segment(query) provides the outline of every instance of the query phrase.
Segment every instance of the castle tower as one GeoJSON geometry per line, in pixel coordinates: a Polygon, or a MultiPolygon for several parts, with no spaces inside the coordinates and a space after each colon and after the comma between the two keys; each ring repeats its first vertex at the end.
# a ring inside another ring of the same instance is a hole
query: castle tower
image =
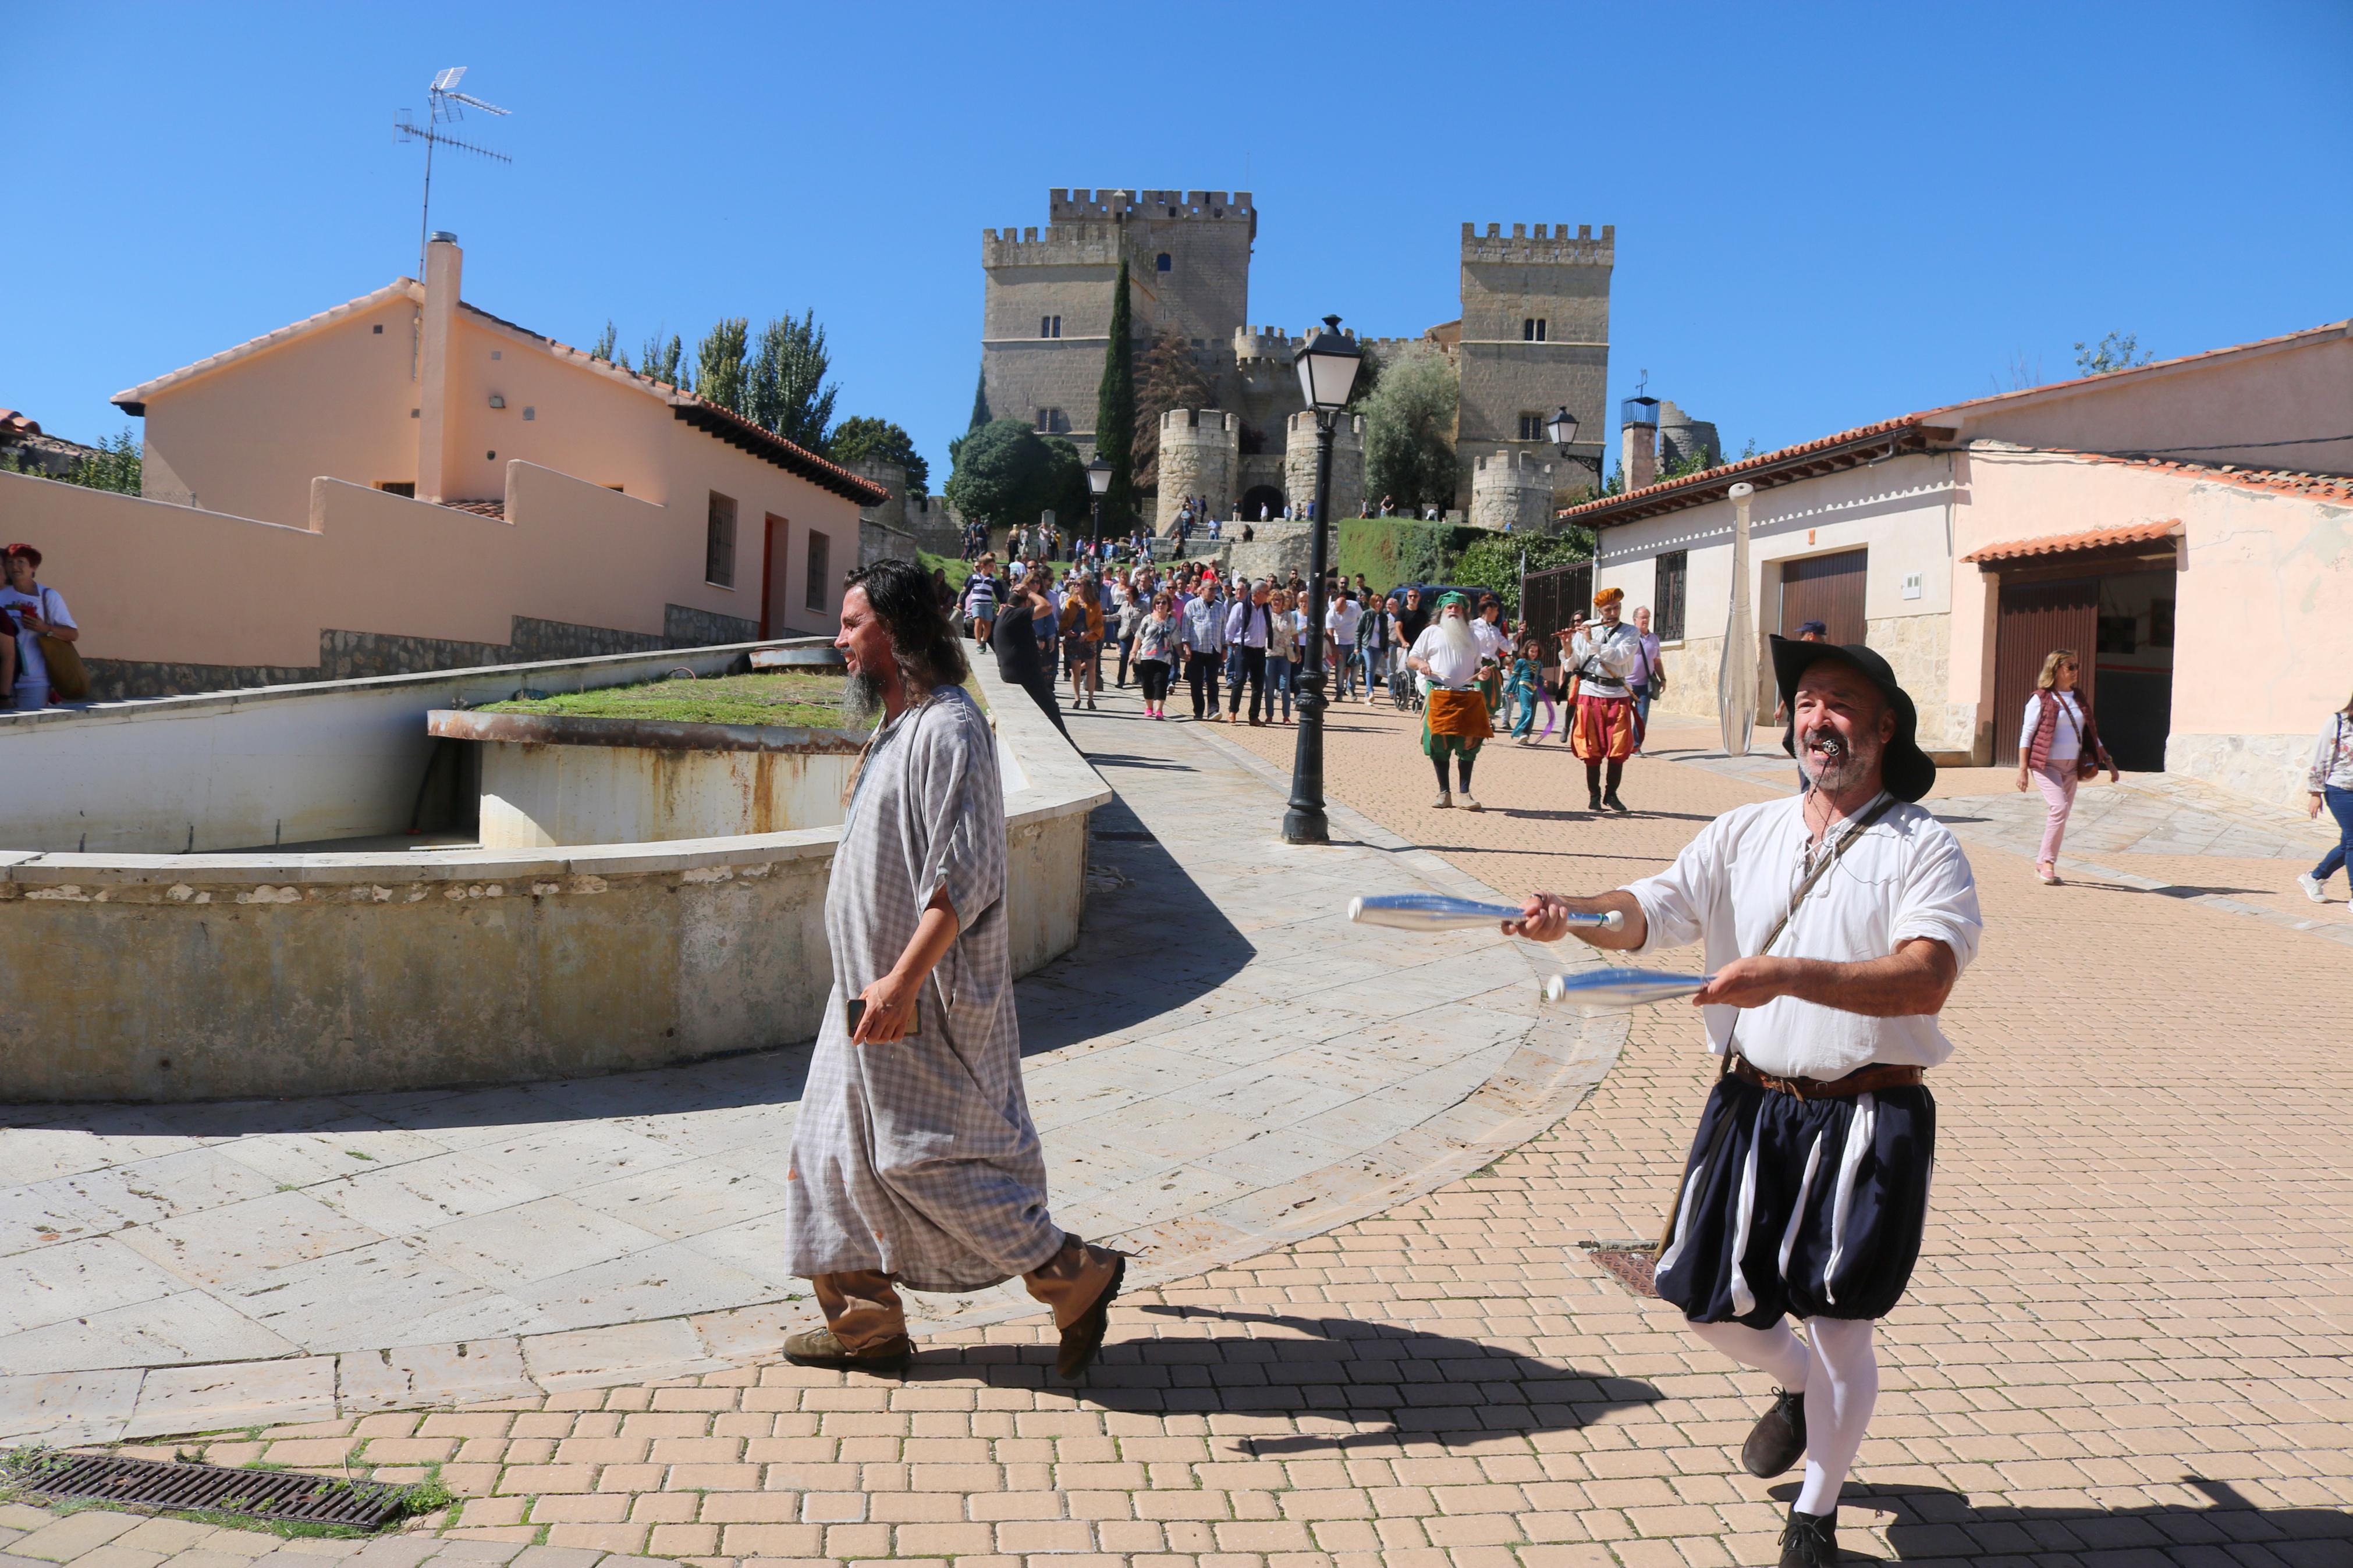
{"type": "Polygon", "coordinates": [[[1554,466],[1525,452],[1506,448],[1475,458],[1468,521],[1474,526],[1521,532],[1543,532],[1550,529],[1554,494],[1554,466]]]}
{"type": "MultiPolygon", "coordinates": [[[[1364,416],[1343,414],[1335,422],[1331,495],[1332,510],[1329,521],[1363,515],[1365,500],[1364,416]]],[[[1315,416],[1312,410],[1291,415],[1285,426],[1284,489],[1297,516],[1304,516],[1306,504],[1314,497],[1318,447],[1315,416]]]]}
{"type": "MultiPolygon", "coordinates": [[[[1043,433],[1069,437],[1092,458],[1096,403],[1103,366],[1113,287],[1121,260],[1130,266],[1133,331],[1138,354],[1163,329],[1173,328],[1214,360],[1223,362],[1233,333],[1246,321],[1249,265],[1257,223],[1250,192],[1051,190],[1048,227],[984,229],[983,384],[995,416],[1023,419],[1043,433]]],[[[1224,381],[1222,363],[1213,366],[1212,385],[1224,381]]]]}
{"type": "Polygon", "coordinates": [[[1235,501],[1234,481],[1240,464],[1240,418],[1233,414],[1211,410],[1177,409],[1163,415],[1159,425],[1158,493],[1154,532],[1165,535],[1174,529],[1185,496],[1205,497],[1216,517],[1229,517],[1235,501]]]}
{"type": "Polygon", "coordinates": [[[1664,400],[1659,410],[1657,460],[1661,468],[1687,464],[1695,458],[1705,467],[1719,466],[1723,461],[1719,435],[1714,422],[1698,419],[1679,409],[1672,400],[1664,400]]]}
{"type": "Polygon", "coordinates": [[[1603,226],[1599,240],[1586,225],[1572,237],[1567,225],[1514,225],[1508,238],[1492,223],[1482,237],[1466,222],[1461,237],[1461,398],[1456,445],[1466,489],[1482,455],[1502,448],[1528,454],[1541,460],[1556,455],[1541,426],[1554,408],[1566,405],[1580,422],[1579,453],[1603,458],[1610,278],[1614,265],[1614,226],[1603,226]]]}

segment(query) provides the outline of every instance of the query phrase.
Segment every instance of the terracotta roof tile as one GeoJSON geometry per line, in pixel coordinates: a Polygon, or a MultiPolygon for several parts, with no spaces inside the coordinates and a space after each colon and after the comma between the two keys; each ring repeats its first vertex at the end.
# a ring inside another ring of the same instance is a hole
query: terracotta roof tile
{"type": "Polygon", "coordinates": [[[2180,520],[2168,520],[2118,528],[2098,529],[1992,544],[1960,556],[1962,563],[1988,563],[2140,543],[2178,536],[2184,531],[2180,520]]]}
{"type": "Polygon", "coordinates": [[[1878,436],[1898,434],[1917,426],[1929,416],[1922,413],[1857,427],[1615,495],[1600,498],[1562,510],[1557,516],[1572,520],[1588,512],[1616,509],[1633,501],[1663,495],[1680,489],[1710,487],[1740,475],[1759,471],[1794,459],[1878,436]]]}
{"type": "Polygon", "coordinates": [[[491,499],[442,502],[445,507],[487,518],[501,521],[505,519],[505,501],[501,499],[491,499]]]}

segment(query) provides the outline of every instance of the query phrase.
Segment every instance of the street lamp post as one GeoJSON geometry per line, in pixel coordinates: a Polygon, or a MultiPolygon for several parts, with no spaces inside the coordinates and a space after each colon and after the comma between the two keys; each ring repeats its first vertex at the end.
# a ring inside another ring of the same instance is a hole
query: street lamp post
{"type": "Polygon", "coordinates": [[[1335,421],[1345,405],[1362,363],[1354,339],[1340,333],[1338,315],[1324,317],[1324,329],[1311,335],[1294,360],[1305,400],[1316,419],[1318,453],[1313,511],[1306,657],[1300,679],[1299,724],[1292,793],[1282,829],[1284,841],[1294,844],[1328,843],[1323,778],[1325,673],[1323,659],[1327,531],[1331,504],[1331,478],[1335,421]]]}
{"type": "Polygon", "coordinates": [[[1094,555],[1100,561],[1102,552],[1101,540],[1101,508],[1103,498],[1107,491],[1113,471],[1113,467],[1098,454],[1085,468],[1091,492],[1092,531],[1094,555]]]}
{"type": "Polygon", "coordinates": [[[1571,450],[1580,421],[1563,405],[1546,422],[1546,429],[1564,460],[1577,462],[1590,468],[1595,477],[1597,493],[1600,487],[1602,477],[1600,457],[1575,453],[1571,450]]]}

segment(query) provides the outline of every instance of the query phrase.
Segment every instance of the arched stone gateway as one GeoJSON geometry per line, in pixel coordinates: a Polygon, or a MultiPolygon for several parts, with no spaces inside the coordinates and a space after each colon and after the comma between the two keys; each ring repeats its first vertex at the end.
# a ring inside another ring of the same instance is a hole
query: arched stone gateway
{"type": "Polygon", "coordinates": [[[1243,521],[1255,523],[1261,520],[1261,507],[1264,506],[1266,519],[1280,519],[1286,500],[1282,491],[1274,486],[1261,484],[1250,489],[1241,499],[1240,514],[1243,521]]]}

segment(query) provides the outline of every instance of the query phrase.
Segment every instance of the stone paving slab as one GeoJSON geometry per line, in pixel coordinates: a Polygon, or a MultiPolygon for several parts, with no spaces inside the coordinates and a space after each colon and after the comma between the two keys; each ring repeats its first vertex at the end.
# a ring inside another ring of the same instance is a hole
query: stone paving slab
{"type": "Polygon", "coordinates": [[[326,1568],[330,1563],[362,1568],[642,1568],[666,1561],[593,1550],[397,1533],[370,1539],[284,1538],[259,1531],[99,1510],[67,1512],[24,1503],[0,1504],[0,1568],[49,1568],[70,1563],[81,1568],[326,1568]]]}
{"type": "MultiPolygon", "coordinates": [[[[808,1053],[803,1047],[659,1072],[517,1088],[189,1106],[0,1109],[0,1437],[82,1443],[301,1420],[405,1405],[542,1395],[717,1370],[765,1352],[813,1311],[783,1268],[783,1163],[808,1053]]],[[[1477,1168],[1574,1106],[1613,1060],[1623,1021],[1580,1021],[1536,1001],[1540,950],[1475,932],[1431,939],[1346,925],[1341,911],[1357,891],[1436,889],[1495,896],[1448,865],[1357,819],[1349,845],[1306,850],[1278,842],[1283,795],[1248,754],[1079,715],[1074,727],[1119,795],[1094,820],[1089,919],[1078,950],[1019,984],[1029,1093],[1043,1133],[1058,1216],[1082,1233],[1135,1253],[1135,1285],[1183,1276],[1347,1222],[1477,1168]]],[[[1018,1285],[967,1295],[912,1298],[922,1325],[976,1325],[1037,1310],[1018,1285]]]]}

